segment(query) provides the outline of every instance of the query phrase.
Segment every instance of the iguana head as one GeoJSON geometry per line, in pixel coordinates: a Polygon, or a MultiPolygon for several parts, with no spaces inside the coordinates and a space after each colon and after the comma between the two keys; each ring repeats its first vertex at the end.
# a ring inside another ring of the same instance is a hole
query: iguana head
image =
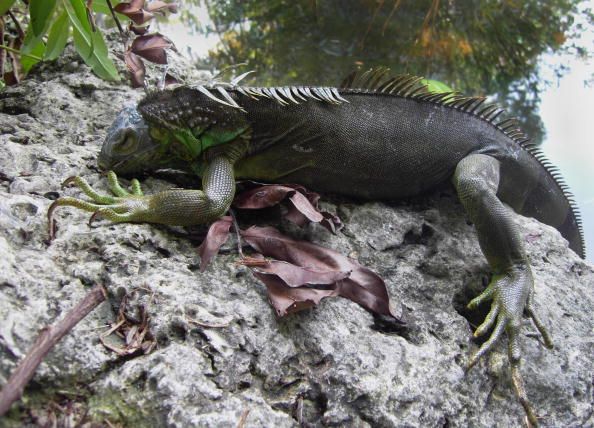
{"type": "Polygon", "coordinates": [[[159,154],[160,144],[152,139],[149,133],[149,126],[139,113],[135,105],[126,107],[118,113],[115,120],[109,128],[98,159],[98,164],[101,169],[114,171],[119,174],[132,174],[153,169],[151,165],[156,165],[155,159],[159,154]]]}
{"type": "Polygon", "coordinates": [[[99,166],[104,169],[111,169],[120,174],[130,174],[162,168],[176,168],[201,172],[202,154],[209,148],[234,141],[247,135],[250,128],[244,111],[238,106],[222,103],[201,91],[190,87],[181,86],[171,90],[160,91],[149,95],[136,106],[123,108],[109,129],[99,157],[99,166]]]}

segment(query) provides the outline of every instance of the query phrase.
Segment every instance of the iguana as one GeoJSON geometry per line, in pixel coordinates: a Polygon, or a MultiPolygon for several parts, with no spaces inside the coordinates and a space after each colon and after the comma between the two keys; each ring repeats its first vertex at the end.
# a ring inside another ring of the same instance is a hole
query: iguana
{"type": "Polygon", "coordinates": [[[483,335],[492,328],[492,333],[470,360],[469,369],[507,332],[509,344],[508,351],[516,392],[531,422],[536,426],[536,417],[528,401],[519,369],[521,355],[519,334],[523,312],[532,319],[548,348],[554,344],[534,310],[534,282],[521,235],[504,203],[519,213],[553,226],[569,241],[570,248],[584,258],[585,252],[580,218],[576,205],[558,172],[526,138],[513,119],[499,119],[503,109],[486,103],[483,97],[465,97],[455,93],[431,93],[419,78],[407,75],[389,76],[385,68],[363,73],[353,73],[338,87],[261,87],[241,86],[238,78],[230,83],[216,82],[192,86],[184,85],[151,93],[137,104],[121,110],[108,132],[99,157],[100,168],[128,175],[164,168],[190,170],[202,177],[202,190],[174,189],[143,196],[138,180],[133,180],[131,194],[121,187],[114,172],[109,172],[108,179],[114,196],[99,195],[80,176],[72,179],[94,202],[67,197],[56,200],[50,210],[62,205],[75,206],[116,222],[149,222],[173,225],[187,225],[211,222],[225,214],[234,198],[236,178],[274,182],[299,183],[315,190],[371,199],[391,199],[418,194],[450,180],[477,231],[481,248],[493,272],[492,280],[484,292],[470,302],[469,307],[474,308],[485,301],[492,300],[491,310],[474,335],[483,335]]]}

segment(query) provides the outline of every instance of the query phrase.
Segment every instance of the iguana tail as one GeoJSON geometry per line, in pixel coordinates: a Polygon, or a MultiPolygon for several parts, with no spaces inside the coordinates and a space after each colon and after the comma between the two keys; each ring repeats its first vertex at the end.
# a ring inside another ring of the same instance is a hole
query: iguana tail
{"type": "Polygon", "coordinates": [[[539,150],[533,146],[524,145],[514,155],[512,159],[502,162],[502,172],[499,193],[500,198],[517,212],[525,216],[531,217],[556,228],[569,243],[569,247],[581,257],[585,258],[586,253],[581,218],[577,205],[568,187],[564,182],[557,168],[553,166],[539,150]]]}

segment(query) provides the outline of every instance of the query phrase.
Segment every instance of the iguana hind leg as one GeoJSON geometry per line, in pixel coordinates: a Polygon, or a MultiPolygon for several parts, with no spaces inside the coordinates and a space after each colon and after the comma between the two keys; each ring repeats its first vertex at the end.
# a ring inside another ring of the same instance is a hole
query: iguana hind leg
{"type": "Polygon", "coordinates": [[[477,231],[480,246],[494,273],[493,279],[485,291],[468,304],[471,309],[488,300],[492,300],[491,309],[483,323],[476,329],[475,336],[483,335],[493,328],[490,338],[485,342],[471,359],[468,368],[474,366],[482,356],[490,352],[506,332],[508,337],[508,353],[511,365],[514,388],[531,424],[537,425],[536,417],[527,397],[519,368],[521,353],[519,341],[522,318],[524,311],[532,319],[542,336],[547,347],[552,347],[552,340],[535,313],[533,305],[534,286],[532,273],[529,265],[520,233],[513,221],[512,214],[497,197],[500,168],[499,161],[492,157],[480,154],[474,154],[468,156],[458,163],[453,179],[458,195],[477,231]]]}
{"type": "Polygon", "coordinates": [[[50,207],[48,211],[48,220],[52,231],[52,216],[56,208],[60,206],[73,206],[93,213],[91,221],[98,215],[114,222],[141,222],[158,223],[172,225],[188,225],[206,223],[222,216],[228,209],[233,199],[235,192],[235,182],[233,170],[233,161],[223,155],[218,155],[209,160],[205,167],[202,179],[203,183],[203,190],[178,189],[170,189],[151,195],[143,195],[137,180],[132,180],[130,193],[119,185],[116,175],[112,172],[108,173],[108,180],[110,189],[115,196],[107,195],[102,195],[94,191],[85,180],[79,177],[73,177],[67,180],[64,184],[73,183],[79,187],[92,201],[87,201],[70,197],[59,198],[50,207]]]}

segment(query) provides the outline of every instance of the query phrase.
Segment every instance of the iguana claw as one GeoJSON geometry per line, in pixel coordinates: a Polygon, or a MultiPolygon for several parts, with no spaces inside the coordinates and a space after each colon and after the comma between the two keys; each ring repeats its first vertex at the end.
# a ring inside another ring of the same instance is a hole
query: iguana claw
{"type": "Polygon", "coordinates": [[[202,178],[203,190],[171,188],[149,195],[143,195],[138,180],[131,180],[130,192],[121,187],[115,173],[110,171],[107,175],[109,187],[113,195],[102,195],[93,190],[83,178],[77,177],[68,178],[64,184],[75,184],[92,200],[88,201],[70,197],[63,197],[53,202],[48,211],[48,220],[50,228],[50,240],[55,236],[55,229],[52,217],[56,208],[60,206],[73,206],[93,213],[90,219],[89,225],[99,216],[115,222],[142,222],[181,226],[186,226],[207,223],[219,218],[228,210],[235,193],[235,182],[233,170],[233,161],[221,154],[208,159],[202,178]]]}
{"type": "Polygon", "coordinates": [[[62,197],[53,202],[48,210],[48,222],[50,233],[50,240],[55,237],[55,224],[53,220],[53,214],[56,208],[63,206],[71,206],[88,211],[93,213],[89,221],[89,226],[95,220],[97,216],[102,216],[112,221],[117,222],[134,221],[138,217],[138,213],[146,209],[148,197],[143,195],[139,181],[135,179],[131,180],[130,191],[125,190],[119,183],[117,176],[113,171],[108,171],[107,176],[109,187],[114,196],[100,194],[93,190],[84,178],[77,176],[73,176],[66,179],[62,184],[63,187],[71,184],[75,185],[83,191],[92,201],[87,201],[76,198],[68,197],[62,197]]]}
{"type": "Polygon", "coordinates": [[[528,265],[514,268],[510,273],[495,276],[485,291],[471,301],[468,305],[468,309],[473,309],[487,300],[492,300],[491,308],[484,321],[475,331],[474,336],[478,337],[483,335],[493,328],[491,335],[488,339],[471,358],[467,366],[467,370],[473,367],[479,360],[483,356],[490,352],[506,331],[508,335],[508,353],[511,366],[513,387],[517,396],[525,411],[530,426],[537,426],[538,422],[534,411],[527,397],[522,376],[519,369],[521,354],[519,337],[521,326],[522,314],[526,313],[532,320],[542,336],[546,347],[553,348],[552,339],[535,313],[533,305],[533,298],[534,294],[532,274],[528,265]]]}

